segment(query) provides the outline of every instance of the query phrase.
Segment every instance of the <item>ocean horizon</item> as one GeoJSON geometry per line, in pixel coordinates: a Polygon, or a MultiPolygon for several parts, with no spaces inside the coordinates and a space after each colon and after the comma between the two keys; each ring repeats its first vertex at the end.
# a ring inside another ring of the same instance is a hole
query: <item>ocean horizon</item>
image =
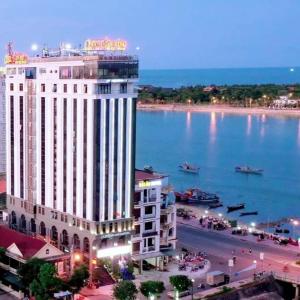
{"type": "Polygon", "coordinates": [[[207,85],[215,84],[216,85],[225,85],[260,84],[295,84],[300,83],[300,67],[294,67],[275,67],[253,68],[213,68],[181,69],[144,69],[140,70],[140,76],[139,85],[151,85],[170,88],[178,88],[184,86],[207,85]]]}

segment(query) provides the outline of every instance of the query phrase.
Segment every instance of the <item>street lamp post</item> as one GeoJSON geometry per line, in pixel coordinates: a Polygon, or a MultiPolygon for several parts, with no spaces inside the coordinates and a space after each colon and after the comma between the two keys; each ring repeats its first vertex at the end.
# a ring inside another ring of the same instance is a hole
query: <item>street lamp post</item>
{"type": "Polygon", "coordinates": [[[293,224],[292,229],[292,238],[294,238],[295,231],[295,227],[300,224],[299,223],[297,220],[292,220],[292,226],[293,224]]]}
{"type": "Polygon", "coordinates": [[[196,280],[192,279],[191,278],[192,285],[191,298],[193,300],[194,299],[193,294],[194,296],[194,281],[196,280]]]}
{"type": "Polygon", "coordinates": [[[255,274],[257,263],[257,261],[255,260],[253,262],[254,266],[253,277],[255,281],[255,274]]]}
{"type": "Polygon", "coordinates": [[[264,252],[260,252],[260,260],[262,264],[262,272],[264,272],[264,252]]]}

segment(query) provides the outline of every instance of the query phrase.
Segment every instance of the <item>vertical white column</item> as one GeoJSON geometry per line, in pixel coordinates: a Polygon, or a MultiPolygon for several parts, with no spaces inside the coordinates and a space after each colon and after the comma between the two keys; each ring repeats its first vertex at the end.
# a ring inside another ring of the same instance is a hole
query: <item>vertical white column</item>
{"type": "Polygon", "coordinates": [[[19,108],[19,98],[18,94],[15,94],[14,97],[14,194],[16,197],[20,197],[20,122],[19,113],[20,115],[19,108]]]}
{"type": "Polygon", "coordinates": [[[122,177],[123,171],[123,160],[123,122],[124,118],[123,113],[123,105],[124,101],[121,97],[118,101],[119,101],[118,106],[118,155],[117,162],[118,160],[117,181],[117,200],[117,206],[118,218],[122,218],[122,200],[123,192],[122,188],[123,182],[123,175],[122,177]]]}
{"type": "Polygon", "coordinates": [[[84,119],[83,117],[84,111],[83,107],[84,101],[83,99],[79,99],[77,102],[77,150],[76,154],[77,158],[77,169],[76,174],[77,178],[76,189],[76,216],[81,217],[82,219],[83,215],[83,133],[84,119]]]}
{"type": "Polygon", "coordinates": [[[70,214],[73,214],[73,149],[73,140],[74,136],[73,123],[73,105],[74,99],[68,99],[67,104],[67,157],[67,195],[66,208],[66,212],[70,214]]]}
{"type": "Polygon", "coordinates": [[[53,208],[54,187],[53,182],[53,165],[54,145],[53,141],[54,137],[54,122],[53,124],[54,115],[53,108],[54,102],[53,98],[46,98],[45,105],[45,207],[53,208]]]}
{"type": "Polygon", "coordinates": [[[126,135],[126,177],[125,194],[126,192],[125,201],[125,217],[128,218],[130,217],[130,212],[131,190],[131,178],[132,154],[131,156],[132,150],[132,98],[127,98],[127,114],[126,135]]]}
{"type": "Polygon", "coordinates": [[[63,98],[59,97],[58,99],[57,97],[57,172],[56,170],[57,176],[56,184],[57,188],[57,210],[62,211],[63,211],[63,168],[64,170],[63,161],[64,156],[63,141],[64,137],[63,136],[63,125],[64,119],[63,98]]]}
{"type": "Polygon", "coordinates": [[[35,154],[36,156],[36,200],[37,204],[41,204],[41,101],[40,97],[37,96],[36,107],[36,111],[35,116],[32,117],[35,118],[35,122],[32,123],[34,124],[36,131],[36,146],[35,144],[36,150],[35,154]]]}
{"type": "Polygon", "coordinates": [[[114,152],[115,144],[114,146],[115,124],[115,99],[111,98],[110,101],[109,123],[109,174],[108,183],[109,187],[108,194],[108,218],[109,220],[113,220],[113,213],[114,193],[114,152]]]}
{"type": "Polygon", "coordinates": [[[6,179],[6,189],[8,194],[11,194],[11,150],[10,133],[12,129],[11,128],[11,117],[10,112],[11,108],[10,103],[10,98],[7,91],[9,89],[6,89],[6,96],[5,100],[6,104],[6,170],[7,174],[6,179]]]}
{"type": "Polygon", "coordinates": [[[100,217],[100,221],[104,221],[104,216],[105,216],[104,212],[105,206],[105,201],[104,199],[105,195],[104,190],[105,192],[105,158],[106,160],[105,153],[105,146],[106,142],[105,138],[106,128],[106,99],[97,100],[97,101],[101,101],[101,123],[100,144],[100,203],[99,207],[100,211],[99,215],[100,217]]]}
{"type": "Polygon", "coordinates": [[[87,184],[86,207],[86,219],[92,221],[93,217],[93,203],[94,199],[93,195],[94,177],[94,167],[93,163],[94,159],[94,143],[95,145],[94,136],[94,103],[95,99],[89,99],[87,102],[87,181],[86,179],[87,184]]]}

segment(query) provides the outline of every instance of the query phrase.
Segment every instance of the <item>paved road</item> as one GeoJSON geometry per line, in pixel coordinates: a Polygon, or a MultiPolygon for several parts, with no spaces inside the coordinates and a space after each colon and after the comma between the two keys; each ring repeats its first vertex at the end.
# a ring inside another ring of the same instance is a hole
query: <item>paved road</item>
{"type": "Polygon", "coordinates": [[[284,246],[279,247],[275,247],[271,245],[267,245],[262,242],[250,241],[237,238],[221,232],[202,230],[189,225],[177,224],[178,247],[183,246],[194,251],[204,251],[209,255],[208,258],[212,264],[211,270],[221,270],[229,273],[228,260],[233,256],[232,252],[234,251],[234,254],[237,258],[237,264],[231,269],[232,279],[234,280],[246,278],[250,276],[254,273],[254,270],[246,271],[236,275],[236,273],[252,265],[254,260],[257,260],[256,272],[263,271],[261,270],[283,272],[284,266],[288,265],[287,275],[299,276],[300,272],[300,268],[294,265],[295,261],[300,259],[296,252],[285,249],[284,246]],[[260,252],[264,252],[264,259],[263,264],[259,259],[260,252]],[[251,248],[252,253],[248,252],[251,248]]]}

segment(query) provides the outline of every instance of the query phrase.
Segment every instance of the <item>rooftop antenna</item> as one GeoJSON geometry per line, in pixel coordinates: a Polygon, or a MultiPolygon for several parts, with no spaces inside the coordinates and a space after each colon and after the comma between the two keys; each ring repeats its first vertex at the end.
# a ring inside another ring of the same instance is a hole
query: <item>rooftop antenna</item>
{"type": "Polygon", "coordinates": [[[13,56],[13,43],[12,42],[8,42],[7,47],[7,52],[9,56],[13,56]]]}

